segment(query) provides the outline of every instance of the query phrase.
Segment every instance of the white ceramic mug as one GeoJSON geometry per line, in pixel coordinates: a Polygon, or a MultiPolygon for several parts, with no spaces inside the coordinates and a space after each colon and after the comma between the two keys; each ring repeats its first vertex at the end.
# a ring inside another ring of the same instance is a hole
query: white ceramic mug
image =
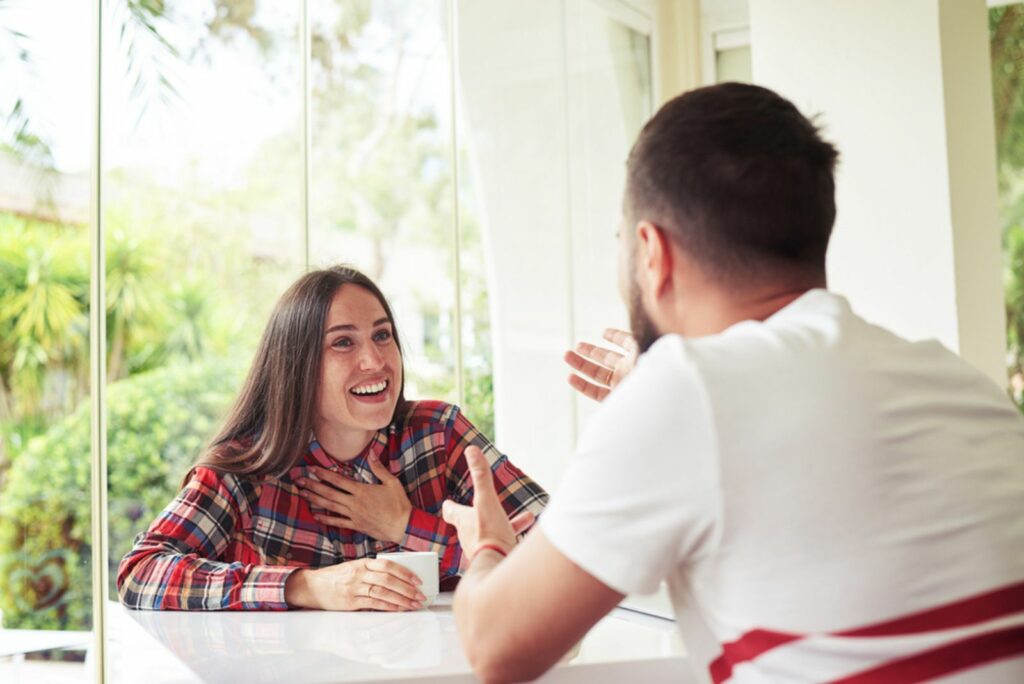
{"type": "Polygon", "coordinates": [[[419,587],[420,591],[426,596],[425,606],[428,606],[434,602],[439,592],[439,561],[437,552],[430,551],[426,552],[403,552],[381,553],[377,554],[377,558],[391,561],[406,567],[419,577],[422,583],[419,587]]]}

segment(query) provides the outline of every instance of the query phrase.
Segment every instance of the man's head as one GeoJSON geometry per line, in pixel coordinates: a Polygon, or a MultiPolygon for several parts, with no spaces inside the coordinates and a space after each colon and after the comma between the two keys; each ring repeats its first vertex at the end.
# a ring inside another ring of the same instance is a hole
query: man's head
{"type": "Polygon", "coordinates": [[[643,302],[658,300],[657,278],[641,277],[645,254],[652,236],[685,258],[686,267],[699,271],[700,280],[722,294],[742,297],[746,293],[821,286],[825,284],[825,255],[835,215],[833,170],[839,153],[819,136],[818,129],[788,101],[773,92],[757,86],[729,83],[693,90],[667,102],[643,128],[629,156],[624,204],[624,258],[622,273],[634,331],[642,351],[660,334],[643,302]]]}

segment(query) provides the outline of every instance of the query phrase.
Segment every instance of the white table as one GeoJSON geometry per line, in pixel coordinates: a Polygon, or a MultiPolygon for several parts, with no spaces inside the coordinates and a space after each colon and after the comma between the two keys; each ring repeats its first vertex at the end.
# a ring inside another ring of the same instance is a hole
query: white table
{"type": "Polygon", "coordinates": [[[0,629],[0,657],[14,656],[21,657],[29,653],[44,651],[72,649],[73,650],[87,650],[92,647],[93,632],[82,631],[0,629]]]}
{"type": "MultiPolygon", "coordinates": [[[[451,611],[451,594],[442,594],[431,609],[412,613],[354,613],[299,611],[277,612],[175,612],[131,611],[111,602],[108,613],[108,681],[159,684],[166,682],[286,682],[290,684],[334,682],[413,682],[417,684],[475,681],[461,648],[451,611]]],[[[542,682],[694,682],[674,622],[618,608],[595,626],[579,645],[573,655],[542,678],[542,682]]]]}

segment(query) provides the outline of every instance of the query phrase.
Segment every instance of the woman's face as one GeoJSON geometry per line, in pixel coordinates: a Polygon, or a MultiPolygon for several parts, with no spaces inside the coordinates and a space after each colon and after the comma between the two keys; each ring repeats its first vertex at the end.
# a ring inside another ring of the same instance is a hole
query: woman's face
{"type": "Polygon", "coordinates": [[[375,431],[387,425],[393,416],[402,383],[402,361],[391,324],[380,302],[372,293],[359,285],[343,285],[335,294],[328,312],[323,339],[323,349],[318,400],[317,433],[331,432],[337,439],[349,434],[354,441],[367,431],[375,431]]]}

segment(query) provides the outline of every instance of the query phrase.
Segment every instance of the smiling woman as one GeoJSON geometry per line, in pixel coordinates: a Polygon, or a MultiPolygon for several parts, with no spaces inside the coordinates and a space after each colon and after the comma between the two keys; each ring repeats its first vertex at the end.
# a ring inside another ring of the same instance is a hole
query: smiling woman
{"type": "Polygon", "coordinates": [[[401,348],[390,306],[373,281],[355,269],[341,266],[307,273],[278,302],[263,335],[247,379],[223,428],[187,475],[181,491],[139,538],[120,564],[117,581],[121,600],[131,608],[193,610],[314,608],[340,610],[417,610],[425,598],[414,575],[398,564],[374,556],[396,550],[438,552],[443,588],[452,588],[457,581],[462,554],[454,529],[439,517],[444,500],[471,503],[474,493],[464,454],[468,447],[480,448],[489,460],[506,512],[524,532],[547,502],[547,493],[512,464],[452,404],[405,400],[401,348]]]}

